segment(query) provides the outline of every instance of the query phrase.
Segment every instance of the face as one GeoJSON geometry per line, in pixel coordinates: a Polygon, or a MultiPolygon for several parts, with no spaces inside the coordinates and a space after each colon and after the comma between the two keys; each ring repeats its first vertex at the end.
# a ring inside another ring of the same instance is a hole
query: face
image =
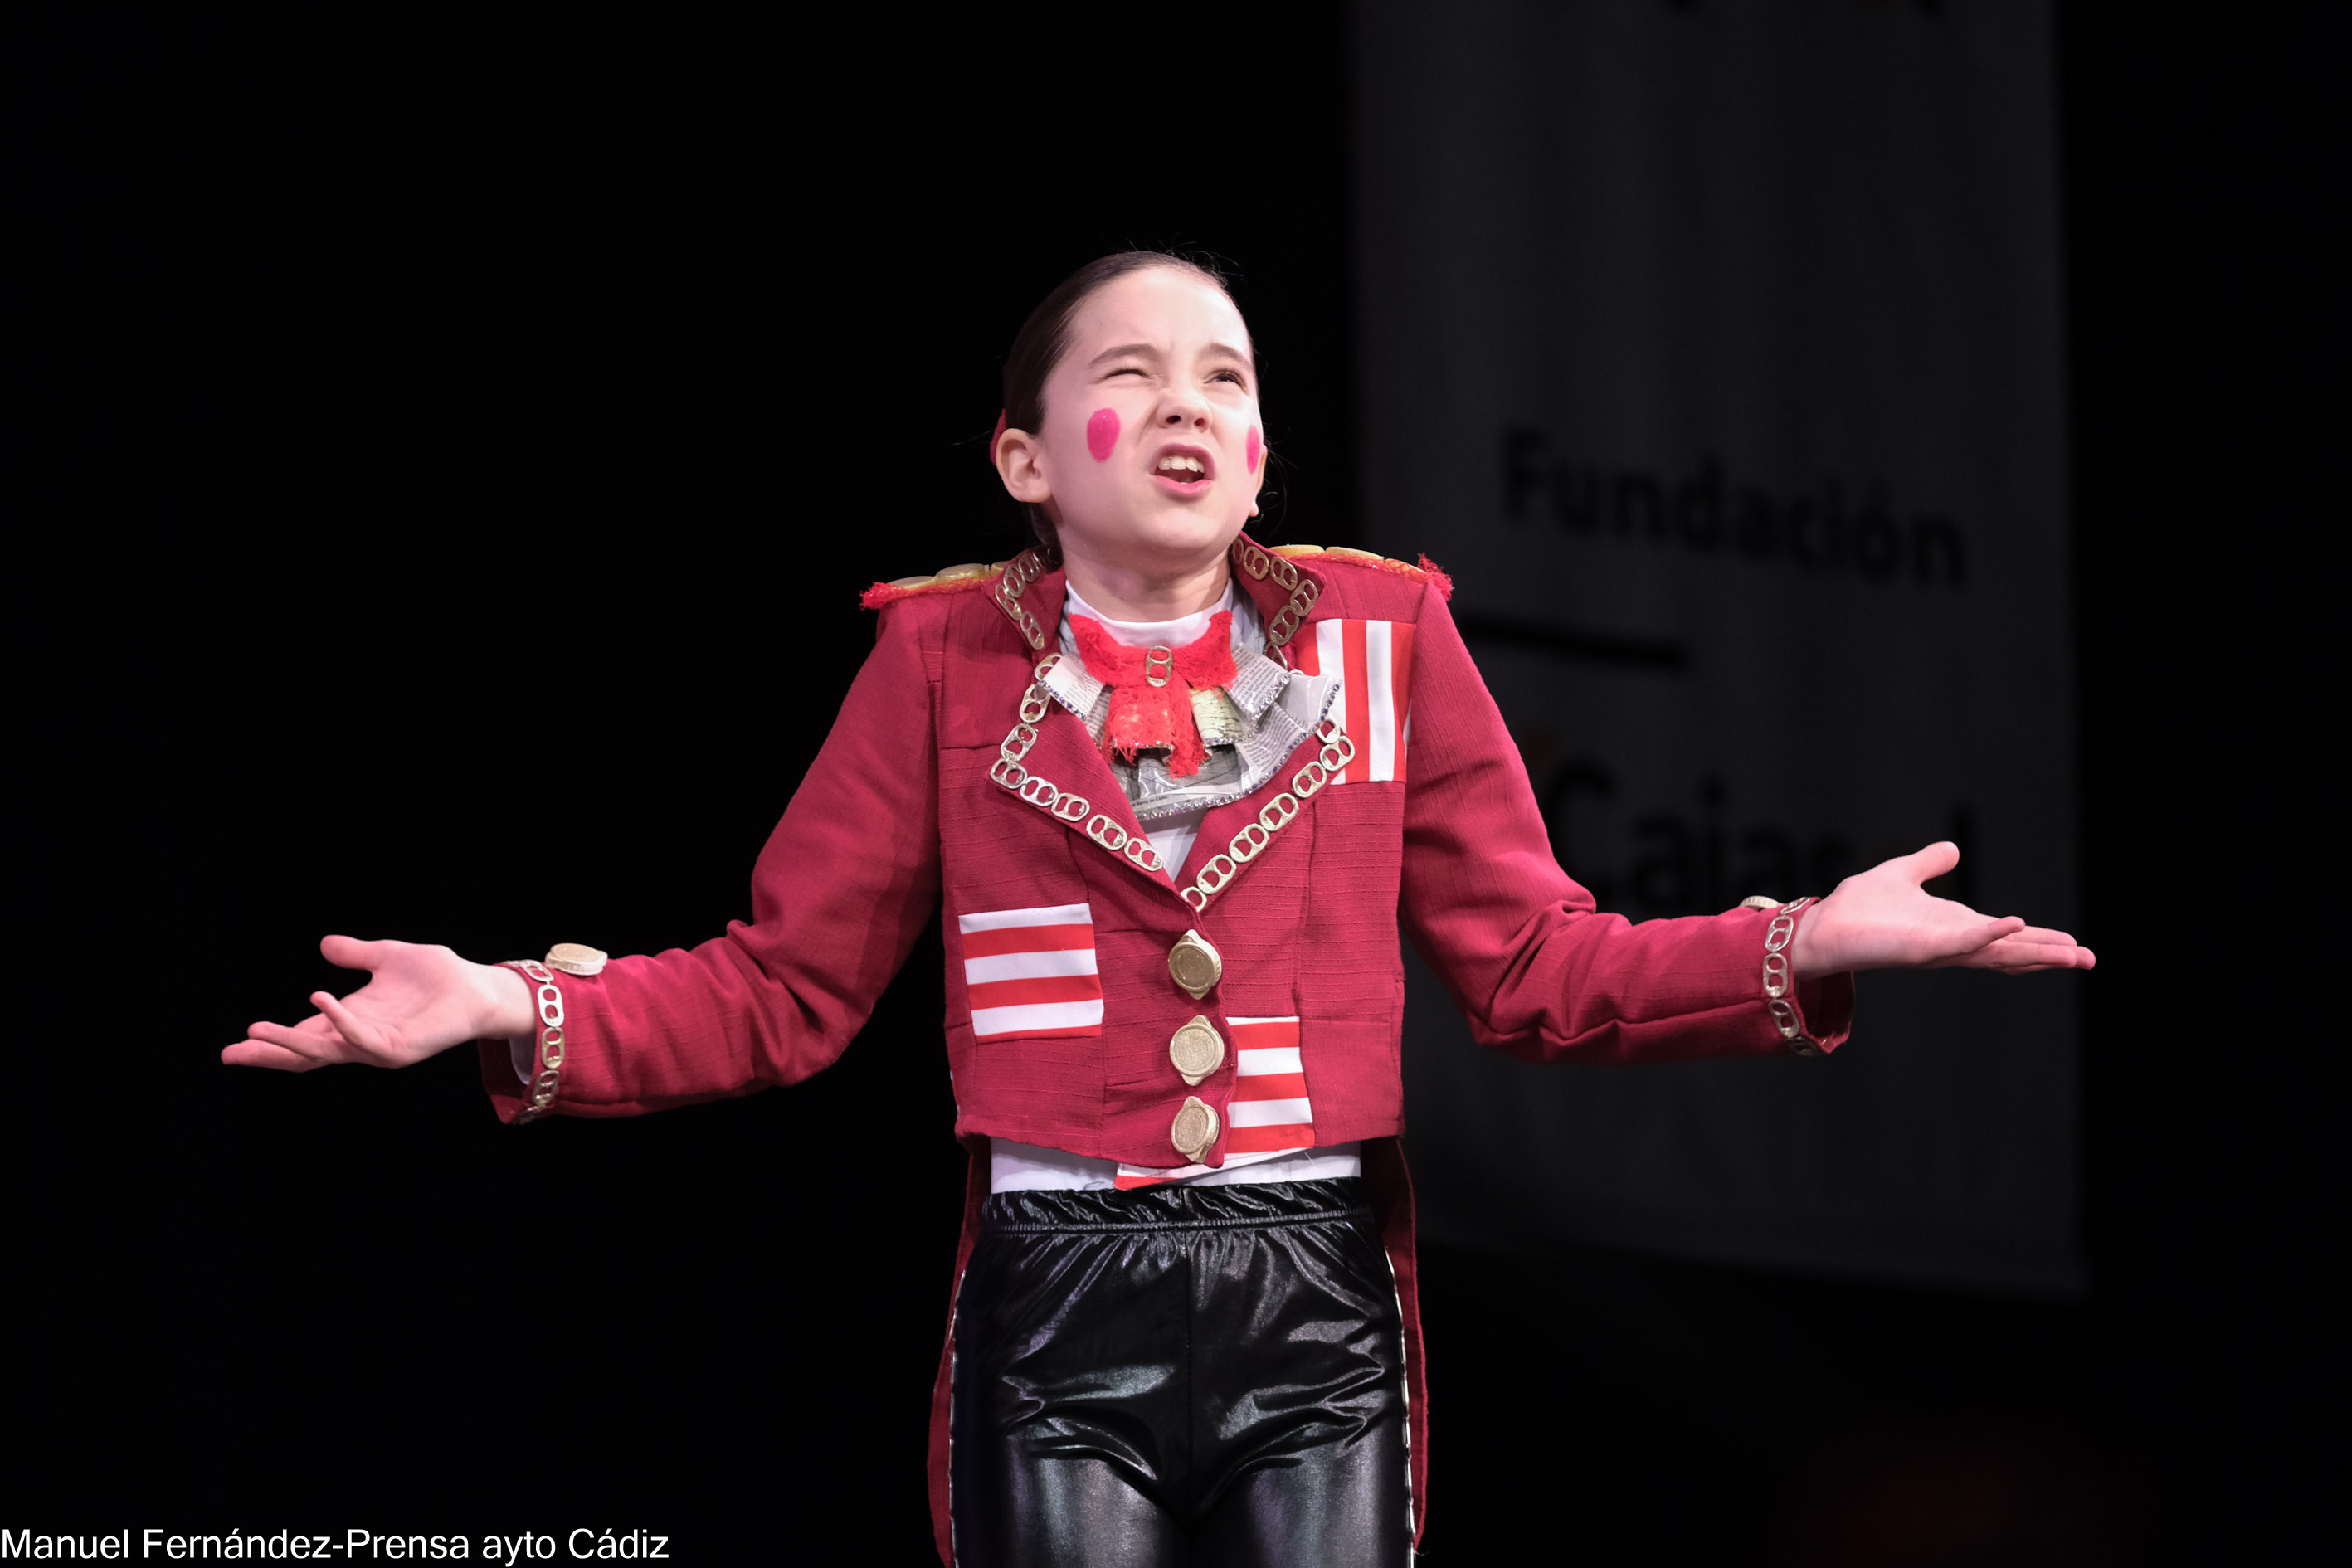
{"type": "Polygon", "coordinates": [[[1150,570],[1180,570],[1222,555],[1255,509],[1265,463],[1256,385],[1247,331],[1239,311],[1221,289],[1183,270],[1152,268],[1123,276],[1092,293],[1074,315],[1066,350],[1045,383],[1041,432],[1008,431],[996,451],[1000,471],[1015,498],[1044,505],[1057,525],[1065,554],[1150,570]]]}

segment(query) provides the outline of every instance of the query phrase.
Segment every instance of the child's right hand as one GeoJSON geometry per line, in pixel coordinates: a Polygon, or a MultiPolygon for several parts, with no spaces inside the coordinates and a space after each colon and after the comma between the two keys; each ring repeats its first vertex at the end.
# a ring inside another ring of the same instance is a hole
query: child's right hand
{"type": "Polygon", "coordinates": [[[321,990],[310,997],[319,1013],[293,1026],[257,1021],[245,1040],[224,1048],[223,1063],[299,1072],[335,1063],[355,1062],[382,1067],[405,1067],[471,1039],[526,1037],[537,1027],[530,984],[514,971],[470,963],[446,947],[330,936],[321,941],[321,952],[332,964],[370,972],[369,983],[341,1001],[321,990]]]}

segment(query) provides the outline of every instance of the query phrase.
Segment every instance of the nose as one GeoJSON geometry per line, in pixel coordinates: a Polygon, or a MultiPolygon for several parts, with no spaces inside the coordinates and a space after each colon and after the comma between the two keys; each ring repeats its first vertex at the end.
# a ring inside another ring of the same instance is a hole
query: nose
{"type": "Polygon", "coordinates": [[[1196,388],[1187,385],[1171,387],[1163,398],[1159,421],[1160,427],[1168,429],[1189,428],[1204,431],[1210,426],[1213,411],[1204,395],[1196,388]]]}

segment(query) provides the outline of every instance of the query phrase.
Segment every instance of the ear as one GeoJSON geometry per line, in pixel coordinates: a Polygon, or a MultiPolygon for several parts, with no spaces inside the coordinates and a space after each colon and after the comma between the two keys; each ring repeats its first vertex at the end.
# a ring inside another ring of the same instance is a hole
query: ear
{"type": "Polygon", "coordinates": [[[1264,426],[1262,418],[1257,426],[1261,432],[1259,459],[1254,474],[1249,515],[1254,518],[1260,514],[1257,498],[1263,488],[1263,483],[1270,463],[1271,451],[1263,436],[1264,426]]]}
{"type": "Polygon", "coordinates": [[[1016,500],[1043,506],[1052,500],[1052,489],[1044,471],[1042,442],[1031,433],[1015,428],[1006,428],[996,439],[993,456],[995,466],[1005,489],[1016,500]]]}

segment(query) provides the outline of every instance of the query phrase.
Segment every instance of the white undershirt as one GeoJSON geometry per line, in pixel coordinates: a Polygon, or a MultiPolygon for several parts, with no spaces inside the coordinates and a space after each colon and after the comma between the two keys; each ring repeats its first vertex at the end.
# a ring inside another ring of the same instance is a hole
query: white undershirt
{"type": "MultiPolygon", "coordinates": [[[[1108,1190],[1116,1186],[1117,1163],[1000,1139],[992,1139],[991,1190],[1108,1190]]],[[[1171,1178],[1158,1184],[1218,1185],[1357,1177],[1361,1172],[1360,1142],[1351,1142],[1332,1146],[1306,1149],[1268,1158],[1238,1156],[1219,1169],[1171,1178]]]]}

